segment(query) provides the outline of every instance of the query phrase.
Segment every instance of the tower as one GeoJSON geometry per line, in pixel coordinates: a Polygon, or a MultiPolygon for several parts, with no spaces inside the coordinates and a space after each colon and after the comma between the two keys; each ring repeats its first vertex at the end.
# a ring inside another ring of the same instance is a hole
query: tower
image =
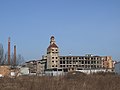
{"type": "Polygon", "coordinates": [[[58,68],[59,66],[59,49],[57,45],[56,44],[54,36],[51,36],[50,40],[50,44],[48,48],[47,49],[47,69],[49,69],[58,68]]]}
{"type": "Polygon", "coordinates": [[[14,61],[13,65],[16,65],[16,45],[14,45],[14,61]]]}
{"type": "Polygon", "coordinates": [[[10,36],[8,39],[8,65],[10,65],[10,36]]]}

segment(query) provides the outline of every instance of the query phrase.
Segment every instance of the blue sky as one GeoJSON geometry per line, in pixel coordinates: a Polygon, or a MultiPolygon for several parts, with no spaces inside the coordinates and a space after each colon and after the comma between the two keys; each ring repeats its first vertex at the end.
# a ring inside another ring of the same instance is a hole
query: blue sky
{"type": "Polygon", "coordinates": [[[114,60],[120,60],[120,0],[0,0],[0,41],[4,46],[5,51],[7,51],[7,40],[10,35],[11,39],[11,53],[13,50],[13,45],[16,44],[17,46],[17,53],[19,53],[23,55],[26,60],[35,59],[39,59],[42,55],[46,54],[46,50],[49,44],[49,39],[51,35],[54,35],[56,39],[56,43],[58,44],[60,51],[60,55],[69,55],[70,52],[73,55],[83,55],[87,54],[102,55],[110,55],[112,56],[114,60]]]}

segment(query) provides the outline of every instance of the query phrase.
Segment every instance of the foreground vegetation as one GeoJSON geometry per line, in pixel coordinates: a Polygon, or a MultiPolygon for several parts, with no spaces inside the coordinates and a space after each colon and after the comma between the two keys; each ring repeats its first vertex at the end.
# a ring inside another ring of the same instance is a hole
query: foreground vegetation
{"type": "Polygon", "coordinates": [[[19,77],[12,79],[14,78],[1,78],[0,81],[0,90],[120,90],[120,76],[112,74],[106,74],[104,73],[100,74],[96,74],[88,75],[76,73],[69,73],[68,75],[57,77],[50,77],[46,76],[45,78],[45,76],[41,77],[29,76],[19,77]]]}

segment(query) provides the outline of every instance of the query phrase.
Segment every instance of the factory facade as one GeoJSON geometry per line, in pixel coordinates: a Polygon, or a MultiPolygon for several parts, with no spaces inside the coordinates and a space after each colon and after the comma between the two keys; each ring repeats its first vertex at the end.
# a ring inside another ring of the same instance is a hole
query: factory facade
{"type": "Polygon", "coordinates": [[[30,74],[33,75],[51,75],[56,76],[54,75],[59,75],[63,74],[62,75],[68,72],[75,71],[79,71],[84,73],[88,73],[89,75],[89,73],[100,72],[109,72],[107,71],[112,72],[114,70],[114,66],[113,61],[111,56],[96,56],[89,54],[87,54],[83,56],[70,56],[72,55],[65,56],[61,56],[59,52],[59,48],[57,44],[56,43],[55,38],[53,35],[50,39],[50,44],[47,49],[46,55],[42,56],[42,59],[40,60],[33,60],[26,62],[26,65],[29,69],[30,74]]]}
{"type": "Polygon", "coordinates": [[[70,56],[72,55],[66,56],[60,56],[59,52],[59,48],[55,41],[55,37],[53,35],[50,39],[50,44],[47,49],[47,55],[43,56],[42,59],[42,60],[46,60],[46,67],[45,71],[61,71],[65,72],[76,71],[96,71],[94,72],[99,71],[112,71],[113,69],[113,64],[112,57],[110,56],[94,56],[90,54],[88,54],[84,56],[70,56]]]}

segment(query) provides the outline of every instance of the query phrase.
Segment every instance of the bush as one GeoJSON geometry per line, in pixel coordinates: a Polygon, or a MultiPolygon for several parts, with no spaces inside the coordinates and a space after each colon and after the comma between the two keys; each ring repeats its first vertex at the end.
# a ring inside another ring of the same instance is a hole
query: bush
{"type": "Polygon", "coordinates": [[[23,76],[15,78],[1,78],[0,81],[0,90],[120,90],[120,76],[117,75],[105,74],[106,73],[102,74],[103,73],[97,74],[99,73],[92,75],[88,75],[81,73],[75,72],[71,72],[73,73],[68,73],[68,74],[64,76],[54,77],[44,76],[40,77],[34,76],[23,76]]]}

